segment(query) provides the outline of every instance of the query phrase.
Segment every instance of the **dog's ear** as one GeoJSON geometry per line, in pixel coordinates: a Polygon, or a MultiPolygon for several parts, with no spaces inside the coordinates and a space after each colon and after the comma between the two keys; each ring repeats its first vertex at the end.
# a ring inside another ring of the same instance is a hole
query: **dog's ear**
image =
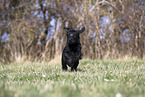
{"type": "Polygon", "coordinates": [[[85,31],[85,27],[84,27],[78,32],[81,33],[85,31]]]}
{"type": "Polygon", "coordinates": [[[70,30],[70,28],[65,27],[63,28],[67,31],[66,32],[70,30]]]}

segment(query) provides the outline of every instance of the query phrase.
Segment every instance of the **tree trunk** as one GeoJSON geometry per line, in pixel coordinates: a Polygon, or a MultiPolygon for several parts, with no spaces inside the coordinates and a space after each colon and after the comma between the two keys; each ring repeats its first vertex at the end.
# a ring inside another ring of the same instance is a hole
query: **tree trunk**
{"type": "Polygon", "coordinates": [[[140,30],[139,34],[138,45],[138,57],[142,59],[143,58],[144,50],[144,45],[143,38],[143,34],[140,30]]]}
{"type": "Polygon", "coordinates": [[[60,26],[59,26],[61,22],[61,19],[59,17],[57,20],[56,28],[55,37],[54,35],[55,45],[55,56],[53,57],[58,57],[60,54],[60,39],[59,35],[60,31],[60,26]]]}

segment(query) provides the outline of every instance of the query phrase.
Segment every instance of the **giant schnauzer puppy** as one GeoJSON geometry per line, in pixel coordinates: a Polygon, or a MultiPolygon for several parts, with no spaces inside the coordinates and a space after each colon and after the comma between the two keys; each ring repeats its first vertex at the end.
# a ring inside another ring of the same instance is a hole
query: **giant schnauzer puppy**
{"type": "Polygon", "coordinates": [[[67,40],[66,46],[64,47],[62,55],[62,70],[67,70],[67,64],[70,68],[71,66],[71,71],[75,71],[73,70],[77,71],[77,67],[79,63],[79,59],[80,60],[82,56],[81,49],[80,37],[80,33],[84,32],[85,31],[85,27],[84,27],[80,30],[73,30],[69,28],[65,28],[67,27],[63,28],[66,30],[67,40]]]}

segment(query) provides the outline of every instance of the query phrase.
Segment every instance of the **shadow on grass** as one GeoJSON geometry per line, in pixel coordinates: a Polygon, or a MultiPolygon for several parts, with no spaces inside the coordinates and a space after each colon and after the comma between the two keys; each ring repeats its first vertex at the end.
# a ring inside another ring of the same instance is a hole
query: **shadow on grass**
{"type": "Polygon", "coordinates": [[[77,72],[85,72],[87,71],[79,68],[78,67],[77,72]]]}
{"type": "Polygon", "coordinates": [[[86,72],[86,70],[80,69],[78,67],[77,71],[71,71],[70,69],[66,70],[63,71],[70,72],[86,72]]]}

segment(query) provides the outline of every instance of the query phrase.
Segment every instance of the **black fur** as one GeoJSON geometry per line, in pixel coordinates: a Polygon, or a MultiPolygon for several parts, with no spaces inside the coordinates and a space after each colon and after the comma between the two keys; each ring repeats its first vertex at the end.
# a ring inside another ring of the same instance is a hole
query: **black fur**
{"type": "Polygon", "coordinates": [[[75,71],[73,70],[77,71],[77,67],[79,63],[79,59],[80,60],[82,56],[81,49],[80,37],[80,33],[84,32],[85,31],[85,27],[84,27],[80,30],[72,30],[69,28],[64,28],[66,31],[67,38],[67,42],[65,48],[63,49],[62,58],[62,70],[67,70],[67,64],[70,68],[71,66],[71,71],[75,71]]]}

